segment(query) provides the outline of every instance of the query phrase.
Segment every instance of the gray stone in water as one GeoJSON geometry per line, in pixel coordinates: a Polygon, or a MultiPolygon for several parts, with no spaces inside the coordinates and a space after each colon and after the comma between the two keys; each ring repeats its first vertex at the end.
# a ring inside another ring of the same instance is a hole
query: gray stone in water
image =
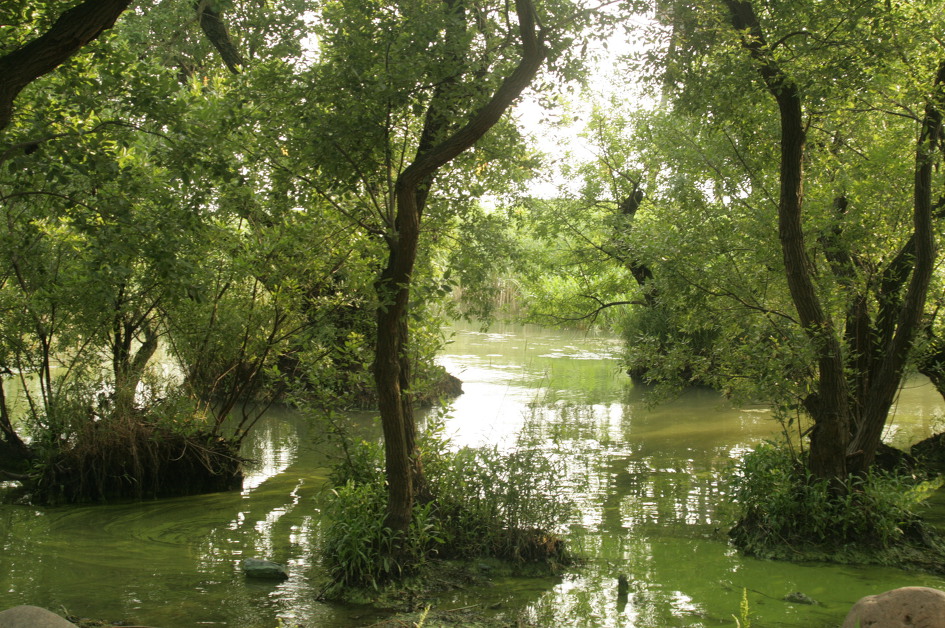
{"type": "Polygon", "coordinates": [[[22,605],[0,612],[0,628],[75,628],[75,624],[50,611],[36,606],[22,605]]]}
{"type": "Polygon", "coordinates": [[[242,568],[247,577],[266,579],[286,579],[290,576],[285,566],[281,564],[265,560],[253,558],[247,558],[242,561],[242,568]]]}
{"type": "Polygon", "coordinates": [[[809,605],[814,605],[818,603],[816,601],[805,594],[801,592],[794,592],[788,594],[784,596],[783,600],[792,603],[804,604],[809,605]]]}
{"type": "Polygon", "coordinates": [[[936,589],[924,587],[904,587],[876,595],[863,597],[854,605],[844,621],[842,628],[945,628],[945,592],[936,589]]]}

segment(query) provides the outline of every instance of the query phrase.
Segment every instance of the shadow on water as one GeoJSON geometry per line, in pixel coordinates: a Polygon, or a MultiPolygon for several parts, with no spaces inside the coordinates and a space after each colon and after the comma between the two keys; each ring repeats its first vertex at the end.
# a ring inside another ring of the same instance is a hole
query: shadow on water
{"type": "MultiPolygon", "coordinates": [[[[566,533],[585,561],[557,579],[501,579],[491,586],[450,593],[440,600],[450,607],[476,606],[542,626],[733,626],[746,591],[753,623],[760,626],[837,626],[856,598],[907,584],[945,588],[942,579],[895,569],[764,562],[741,557],[727,545],[725,534],[730,518],[720,472],[756,443],[779,432],[765,408],[731,409],[715,393],[691,390],[675,401],[651,408],[618,368],[619,342],[613,338],[509,326],[487,334],[460,328],[440,361],[464,381],[465,394],[454,402],[446,427],[456,446],[494,444],[503,448],[536,447],[562,463],[565,485],[580,508],[566,533]],[[784,602],[783,595],[800,590],[820,603],[814,607],[784,602]]],[[[312,445],[309,424],[293,412],[271,411],[245,445],[244,455],[257,461],[248,470],[242,491],[138,503],[43,509],[19,505],[0,505],[0,608],[26,602],[79,615],[165,627],[198,626],[276,627],[278,620],[310,626],[366,626],[381,618],[370,610],[318,603],[320,506],[328,463],[325,452],[312,445]],[[278,584],[246,581],[238,565],[248,555],[289,563],[291,578],[278,584]]],[[[942,404],[929,385],[917,380],[903,391],[887,439],[903,447],[942,426],[942,404]]],[[[366,434],[374,434],[371,414],[358,416],[366,434]]],[[[945,520],[945,499],[937,499],[934,513],[945,520]]]]}

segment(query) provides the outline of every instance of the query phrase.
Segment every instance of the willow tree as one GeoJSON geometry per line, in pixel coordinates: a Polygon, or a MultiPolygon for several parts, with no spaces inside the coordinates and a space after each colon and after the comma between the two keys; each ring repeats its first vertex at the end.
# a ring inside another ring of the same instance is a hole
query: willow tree
{"type": "MultiPolygon", "coordinates": [[[[331,2],[324,5],[318,21],[319,54],[298,107],[301,124],[285,131],[285,166],[302,177],[340,212],[381,243],[380,270],[375,282],[377,328],[373,370],[384,437],[389,500],[386,525],[395,530],[407,529],[416,493],[424,487],[412,407],[412,381],[408,348],[410,300],[421,244],[421,224],[432,213],[443,212],[472,186],[462,179],[476,177],[516,151],[511,145],[517,136],[504,114],[537,74],[546,56],[545,34],[540,25],[539,8],[530,0],[517,0],[512,7],[503,3],[444,0],[436,2],[331,2]],[[495,153],[470,150],[498,125],[506,130],[495,153]],[[299,155],[309,155],[316,170],[304,170],[299,155]],[[437,180],[443,193],[437,198],[437,180]]],[[[542,7],[546,18],[553,7],[542,7]]]]}
{"type": "MultiPolygon", "coordinates": [[[[760,78],[779,107],[780,141],[778,227],[787,284],[801,325],[812,342],[818,364],[816,388],[803,401],[814,422],[811,438],[811,470],[820,477],[844,477],[847,471],[862,472],[873,462],[890,409],[903,376],[910,350],[922,319],[936,255],[933,244],[933,190],[942,184],[933,185],[933,172],[942,150],[942,115],[945,80],[945,55],[939,54],[936,69],[928,74],[928,98],[920,106],[915,146],[911,233],[884,267],[873,293],[875,309],[871,314],[866,294],[858,294],[845,313],[845,329],[836,329],[814,284],[815,273],[802,223],[806,131],[803,90],[781,65],[751,3],[725,0],[732,26],[739,32],[742,46],[754,61],[760,78]],[[847,353],[857,367],[848,375],[847,353]]],[[[825,257],[839,281],[855,262],[847,250],[825,252],[825,257]]],[[[840,194],[835,203],[838,212],[848,211],[848,200],[840,194]]]]}
{"type": "MultiPolygon", "coordinates": [[[[260,95],[245,79],[233,75],[251,65],[300,54],[301,2],[282,2],[278,9],[251,3],[211,3],[180,0],[144,11],[129,11],[102,37],[128,2],[17,3],[5,3],[0,12],[9,35],[0,45],[0,106],[7,107],[16,99],[15,116],[0,118],[6,126],[0,139],[0,223],[0,296],[5,312],[0,329],[0,370],[5,378],[28,373],[39,381],[24,392],[31,414],[31,446],[21,438],[24,425],[9,416],[7,399],[0,395],[0,466],[17,471],[42,446],[40,433],[52,434],[50,450],[69,448],[78,441],[68,430],[105,434],[93,420],[135,406],[139,385],[159,342],[186,304],[203,303],[217,272],[238,266],[241,279],[270,253],[257,236],[253,252],[232,243],[248,233],[247,199],[259,179],[271,180],[241,159],[251,147],[251,134],[240,134],[244,107],[260,95]],[[112,389],[109,400],[100,395],[94,411],[77,412],[68,404],[90,390],[112,389]],[[112,376],[100,383],[102,362],[111,360],[112,376]],[[207,259],[225,260],[208,269],[207,259]],[[238,66],[232,54],[243,48],[238,66]],[[54,377],[53,365],[65,366],[54,377]],[[81,48],[89,54],[69,56],[81,48]]],[[[242,338],[244,347],[262,343],[249,335],[265,335],[257,307],[242,338]]],[[[287,212],[285,202],[268,204],[270,222],[287,212]]],[[[229,285],[228,298],[257,277],[229,285]]],[[[232,370],[226,366],[212,376],[219,381],[232,370]]],[[[241,340],[231,329],[227,341],[236,345],[241,340]]],[[[197,320],[191,308],[188,329],[197,320]]],[[[208,429],[219,434],[220,421],[208,429]]],[[[122,444],[133,450],[130,437],[122,444]]],[[[232,442],[246,434],[240,429],[232,442]]]]}
{"type": "Polygon", "coordinates": [[[647,191],[639,213],[625,224],[625,256],[646,262],[659,298],[651,306],[676,333],[674,341],[640,332],[630,350],[635,361],[658,375],[660,361],[687,362],[695,376],[728,391],[773,399],[784,417],[809,417],[809,469],[820,478],[840,478],[866,470],[873,463],[889,413],[921,331],[936,259],[937,217],[945,188],[940,174],[945,56],[934,34],[941,26],[942,2],[918,5],[880,2],[752,2],[745,0],[726,0],[697,6],[665,2],[662,52],[649,51],[654,84],[665,106],[637,124],[635,152],[627,164],[647,191]],[[701,347],[686,346],[694,336],[706,340],[701,347]]]}
{"type": "Polygon", "coordinates": [[[355,227],[351,236],[365,243],[360,255],[375,256],[377,272],[374,282],[376,332],[372,370],[384,434],[389,499],[386,525],[395,530],[406,529],[416,495],[426,493],[412,409],[413,391],[411,320],[424,320],[425,300],[418,281],[434,276],[431,247],[423,245],[423,233],[445,228],[479,195],[507,187],[505,173],[527,153],[514,120],[506,113],[544,65],[555,73],[568,75],[580,64],[569,45],[591,15],[565,0],[503,2],[490,0],[391,1],[357,0],[324,2],[313,22],[318,43],[309,73],[287,78],[268,104],[268,111],[284,107],[295,115],[279,115],[282,125],[262,124],[274,144],[269,157],[283,172],[304,182],[326,204],[355,227]]]}

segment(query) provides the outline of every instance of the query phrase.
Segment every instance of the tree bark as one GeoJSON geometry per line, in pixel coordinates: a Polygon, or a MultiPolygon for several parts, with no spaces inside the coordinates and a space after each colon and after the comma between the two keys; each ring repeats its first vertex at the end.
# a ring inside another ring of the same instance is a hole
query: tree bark
{"type": "Polygon", "coordinates": [[[14,98],[31,82],[56,68],[84,46],[95,39],[111,26],[129,5],[131,0],[88,0],[64,12],[47,32],[0,58],[0,131],[8,125],[12,117],[14,98]]]}
{"type": "Polygon", "coordinates": [[[813,281],[813,266],[808,255],[802,223],[803,197],[803,161],[806,137],[800,93],[796,85],[778,64],[767,42],[751,2],[735,0],[725,0],[733,26],[741,35],[742,46],[749,52],[766,87],[778,104],[780,119],[780,158],[779,235],[789,290],[800,321],[816,352],[818,365],[817,392],[804,403],[815,424],[811,434],[810,463],[811,472],[821,478],[838,479],[846,476],[846,446],[850,438],[849,417],[849,404],[841,345],[833,325],[822,306],[813,281]]]}
{"type": "Polygon", "coordinates": [[[418,249],[421,216],[430,184],[439,169],[474,144],[494,126],[512,103],[530,83],[544,60],[545,50],[531,0],[515,0],[522,47],[522,59],[485,105],[478,110],[466,124],[438,143],[427,148],[399,175],[395,184],[396,215],[393,232],[388,237],[389,255],[388,262],[375,287],[379,297],[377,316],[377,339],[374,373],[385,443],[386,469],[389,497],[385,526],[403,532],[411,520],[414,496],[412,464],[415,428],[409,404],[409,368],[404,344],[407,338],[407,312],[411,279],[418,249]]]}
{"type": "Polygon", "coordinates": [[[239,74],[244,66],[245,62],[232,40],[227,30],[222,14],[214,8],[209,0],[195,0],[195,6],[201,28],[210,42],[219,53],[227,68],[233,74],[239,74]]]}

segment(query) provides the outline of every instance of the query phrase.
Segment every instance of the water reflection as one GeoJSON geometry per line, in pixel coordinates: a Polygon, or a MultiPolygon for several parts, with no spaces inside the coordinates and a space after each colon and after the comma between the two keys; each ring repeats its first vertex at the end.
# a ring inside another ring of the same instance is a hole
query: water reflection
{"type": "MultiPolygon", "coordinates": [[[[501,328],[494,334],[459,329],[441,362],[464,380],[465,393],[453,405],[446,426],[456,446],[495,444],[507,451],[526,446],[552,461],[561,474],[566,493],[581,506],[565,530],[585,562],[557,579],[502,579],[493,585],[451,593],[441,600],[452,607],[477,606],[514,623],[519,617],[538,626],[730,626],[746,591],[755,626],[836,626],[856,598],[905,584],[945,587],[942,579],[889,569],[771,563],[742,558],[727,545],[725,534],[730,518],[721,471],[755,444],[780,432],[765,408],[732,409],[710,391],[690,391],[671,403],[648,407],[643,390],[630,384],[615,360],[620,345],[613,337],[562,333],[532,328],[501,328]],[[791,605],[781,598],[798,589],[822,603],[817,606],[791,605]],[[628,579],[625,591],[617,585],[620,575],[628,579]]],[[[319,506],[327,470],[326,455],[313,447],[307,419],[287,411],[270,411],[245,444],[244,455],[253,459],[242,491],[149,502],[90,507],[41,509],[0,504],[0,607],[28,603],[109,619],[169,628],[196,625],[272,628],[280,620],[324,627],[371,625],[379,617],[316,602],[322,522],[319,506]],[[289,564],[291,577],[280,583],[247,581],[240,572],[240,561],[251,555],[289,564]]],[[[902,391],[887,439],[902,447],[943,426],[941,401],[928,384],[919,379],[902,391]]],[[[372,413],[352,417],[366,438],[378,435],[372,413]]]]}
{"type": "MultiPolygon", "coordinates": [[[[906,573],[891,569],[773,563],[743,558],[728,546],[725,532],[732,521],[725,487],[720,480],[726,468],[760,441],[779,436],[780,428],[765,407],[734,409],[712,391],[692,390],[670,403],[649,408],[643,389],[635,388],[620,371],[611,339],[574,335],[556,339],[557,348],[542,330],[524,329],[520,338],[510,332],[486,336],[460,331],[442,361],[450,368],[469,364],[464,378],[466,394],[456,402],[450,426],[460,444],[500,443],[508,447],[520,446],[523,430],[531,447],[537,443],[564,462],[565,484],[581,507],[570,526],[570,538],[588,561],[527,607],[527,619],[540,626],[732,626],[745,594],[756,626],[836,626],[859,596],[912,584],[942,587],[945,583],[937,577],[906,573]],[[782,597],[798,589],[822,603],[815,606],[789,604],[782,597]],[[621,594],[618,577],[627,577],[628,588],[621,594]]],[[[901,392],[887,439],[904,448],[942,424],[941,400],[926,384],[916,380],[901,392]]]]}
{"type": "Polygon", "coordinates": [[[312,579],[313,557],[318,554],[319,524],[317,503],[326,461],[311,448],[299,446],[307,428],[300,416],[275,412],[266,417],[247,442],[244,454],[254,459],[242,491],[147,502],[99,506],[38,509],[9,505],[0,508],[0,607],[23,603],[37,604],[54,609],[64,608],[83,615],[157,626],[236,626],[272,628],[279,618],[289,621],[310,621],[317,625],[345,625],[344,614],[315,601],[312,579]],[[250,555],[288,563],[292,577],[281,583],[248,582],[240,570],[240,561],[250,555]]]}

